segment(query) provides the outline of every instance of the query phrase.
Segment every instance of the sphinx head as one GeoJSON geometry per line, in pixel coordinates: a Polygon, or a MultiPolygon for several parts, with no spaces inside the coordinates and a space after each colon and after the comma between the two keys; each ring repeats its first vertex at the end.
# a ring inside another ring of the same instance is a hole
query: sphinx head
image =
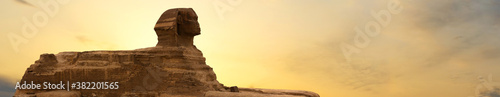
{"type": "Polygon", "coordinates": [[[193,46],[193,37],[200,34],[200,27],[198,21],[197,22],[198,17],[192,8],[177,8],[175,9],[170,9],[164,12],[161,16],[154,28],[158,37],[158,42],[157,46],[193,46]]]}

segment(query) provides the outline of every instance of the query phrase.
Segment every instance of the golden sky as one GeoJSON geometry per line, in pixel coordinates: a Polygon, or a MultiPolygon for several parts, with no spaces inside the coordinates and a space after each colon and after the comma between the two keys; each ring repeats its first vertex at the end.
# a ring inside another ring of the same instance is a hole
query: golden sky
{"type": "Polygon", "coordinates": [[[491,0],[474,1],[470,0],[441,1],[429,0],[399,0],[400,12],[396,13],[389,11],[392,0],[225,0],[1,0],[0,5],[0,28],[0,45],[0,77],[13,83],[21,78],[25,71],[42,53],[56,53],[66,51],[112,50],[128,50],[155,46],[157,41],[153,28],[160,15],[166,10],[171,8],[186,7],[193,8],[198,15],[201,28],[201,35],[195,37],[194,43],[204,54],[207,59],[207,64],[213,67],[219,81],[227,86],[262,88],[307,90],[317,92],[323,97],[464,97],[475,96],[477,85],[484,85],[478,78],[491,76],[492,80],[486,80],[493,86],[500,85],[500,32],[500,12],[499,1],[491,0]],[[391,15],[390,20],[384,27],[371,13],[387,12],[391,15]],[[362,46],[356,46],[360,34],[355,31],[356,26],[368,35],[369,43],[362,46]],[[357,48],[359,52],[351,54],[350,61],[346,61],[343,43],[357,48]],[[366,33],[364,26],[373,23],[380,25],[380,34],[366,33]],[[43,4],[58,4],[49,8],[56,11],[52,13],[47,12],[43,4]],[[30,24],[37,31],[26,30],[30,24]],[[20,39],[21,43],[12,42],[11,39],[20,39]]]}

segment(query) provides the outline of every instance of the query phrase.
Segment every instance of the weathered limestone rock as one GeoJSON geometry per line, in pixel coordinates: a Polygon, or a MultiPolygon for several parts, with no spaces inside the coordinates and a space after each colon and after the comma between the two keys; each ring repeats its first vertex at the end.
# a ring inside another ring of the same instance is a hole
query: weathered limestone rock
{"type": "Polygon", "coordinates": [[[315,93],[307,91],[293,90],[285,90],[269,89],[265,89],[247,88],[239,88],[240,91],[238,92],[228,92],[214,91],[210,91],[206,92],[204,96],[207,97],[319,97],[319,95],[315,93]]]}
{"type": "Polygon", "coordinates": [[[42,54],[38,60],[27,69],[21,81],[33,82],[40,84],[44,82],[59,83],[60,81],[73,83],[78,82],[118,82],[119,89],[68,89],[71,91],[42,89],[17,89],[15,96],[32,96],[41,97],[59,95],[57,96],[76,97],[137,97],[149,96],[164,97],[198,97],[202,96],[215,97],[227,96],[231,97],[235,96],[239,97],[266,96],[288,96],[293,97],[297,96],[308,97],[320,97],[315,93],[304,91],[278,90],[269,91],[264,89],[252,89],[232,87],[225,87],[216,80],[216,76],[211,67],[207,65],[201,51],[196,48],[193,44],[193,37],[200,34],[200,29],[196,14],[192,8],[178,8],[165,11],[160,18],[154,28],[158,37],[158,44],[154,47],[133,50],[113,51],[96,51],[74,52],[63,52],[56,54],[42,54]]]}
{"type": "Polygon", "coordinates": [[[61,90],[57,90],[55,91],[51,91],[38,93],[37,92],[36,97],[81,97],[81,96],[80,92],[74,91],[67,91],[61,90]]]}

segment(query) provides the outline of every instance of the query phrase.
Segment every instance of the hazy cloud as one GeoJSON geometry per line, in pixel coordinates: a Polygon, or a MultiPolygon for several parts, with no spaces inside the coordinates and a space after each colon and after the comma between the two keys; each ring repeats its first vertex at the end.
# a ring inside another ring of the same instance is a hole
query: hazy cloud
{"type": "MultiPolygon", "coordinates": [[[[475,69],[500,64],[491,64],[500,62],[498,55],[500,55],[500,45],[498,45],[500,34],[500,10],[500,1],[496,0],[465,0],[443,1],[421,0],[400,0],[405,8],[401,14],[392,16],[392,22],[387,28],[383,29],[381,35],[372,38],[372,43],[359,54],[353,57],[354,61],[349,64],[346,63],[338,44],[341,42],[332,38],[330,42],[308,42],[312,45],[297,45],[301,50],[291,53],[288,61],[289,71],[307,78],[322,77],[325,82],[340,83],[357,90],[358,89],[373,91],[379,91],[384,88],[384,84],[393,84],[394,80],[400,81],[417,80],[433,80],[442,76],[463,75],[469,81],[475,77],[469,72],[481,73],[475,69]],[[433,75],[423,76],[427,72],[433,72],[433,75]]],[[[352,29],[354,27],[338,30],[339,31],[351,31],[341,37],[354,37],[352,29]]],[[[367,10],[378,10],[381,8],[375,7],[367,10]]],[[[366,20],[370,20],[372,16],[366,15],[366,20]]],[[[324,33],[323,38],[327,39],[328,35],[324,33]]],[[[313,40],[319,37],[312,37],[307,40],[313,40]]],[[[497,74],[500,72],[496,71],[487,71],[497,74]]],[[[361,18],[357,20],[365,20],[365,18],[361,18]]],[[[337,9],[340,10],[350,10],[348,9],[337,9]]]]}
{"type": "Polygon", "coordinates": [[[34,7],[34,5],[29,2],[28,2],[25,0],[15,0],[15,2],[17,2],[21,4],[30,6],[34,7]]]}
{"type": "Polygon", "coordinates": [[[75,36],[76,39],[81,43],[88,47],[95,47],[97,49],[115,49],[119,47],[115,44],[107,42],[93,40],[88,38],[88,37],[80,35],[79,36],[75,36]]]}
{"type": "Polygon", "coordinates": [[[10,97],[14,95],[15,91],[14,86],[15,86],[14,84],[9,82],[4,78],[0,77],[0,96],[3,97],[10,97]]]}

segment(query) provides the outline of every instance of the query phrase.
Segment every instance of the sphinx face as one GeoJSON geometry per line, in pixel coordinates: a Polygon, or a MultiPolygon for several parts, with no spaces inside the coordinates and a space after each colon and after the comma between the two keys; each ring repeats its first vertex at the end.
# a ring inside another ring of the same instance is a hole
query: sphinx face
{"type": "Polygon", "coordinates": [[[179,35],[190,35],[194,36],[195,35],[199,35],[200,33],[200,27],[198,21],[197,22],[198,17],[194,11],[195,10],[189,9],[185,9],[188,11],[179,11],[179,17],[181,17],[178,22],[178,31],[179,35]]]}

